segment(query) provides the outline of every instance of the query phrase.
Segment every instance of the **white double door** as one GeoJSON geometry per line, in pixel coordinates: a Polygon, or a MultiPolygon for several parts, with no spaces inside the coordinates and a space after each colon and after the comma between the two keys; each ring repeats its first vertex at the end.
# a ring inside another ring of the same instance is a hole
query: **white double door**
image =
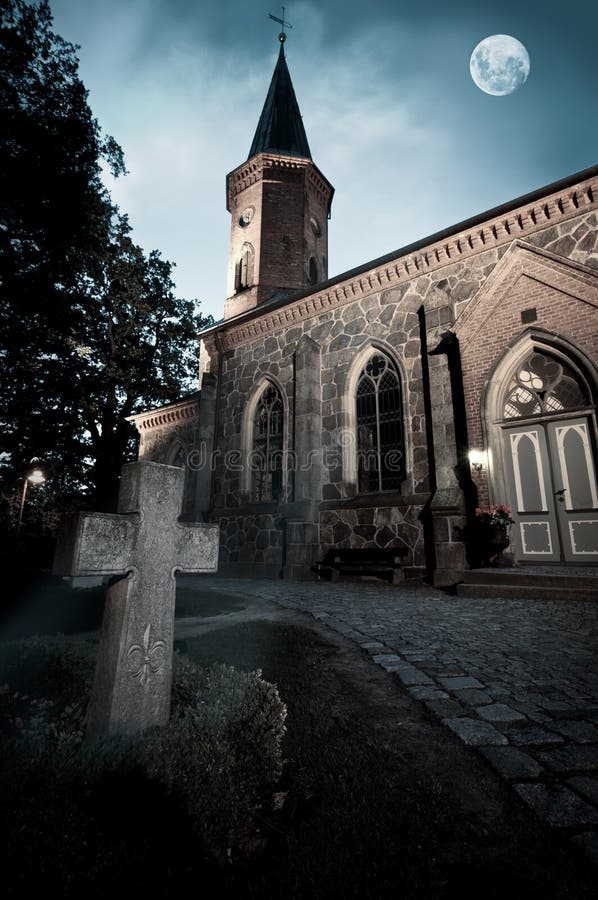
{"type": "Polygon", "coordinates": [[[515,522],[511,535],[518,560],[539,563],[598,563],[598,496],[595,461],[588,417],[575,417],[505,428],[504,437],[511,505],[515,522]]]}

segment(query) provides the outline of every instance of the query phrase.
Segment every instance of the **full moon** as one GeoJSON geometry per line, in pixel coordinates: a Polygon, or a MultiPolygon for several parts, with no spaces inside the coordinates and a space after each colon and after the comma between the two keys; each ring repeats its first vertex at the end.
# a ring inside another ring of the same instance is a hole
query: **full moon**
{"type": "Polygon", "coordinates": [[[470,70],[473,81],[480,89],[489,94],[497,96],[503,96],[511,93],[524,84],[530,72],[530,59],[526,47],[519,41],[512,36],[499,34],[486,37],[475,47],[470,60],[470,70]]]}

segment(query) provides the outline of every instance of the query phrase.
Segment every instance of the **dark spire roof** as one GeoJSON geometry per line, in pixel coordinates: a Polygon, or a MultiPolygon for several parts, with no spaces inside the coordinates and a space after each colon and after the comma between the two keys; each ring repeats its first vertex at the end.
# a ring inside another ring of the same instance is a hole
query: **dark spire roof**
{"type": "Polygon", "coordinates": [[[263,150],[312,159],[304,127],[284,54],[283,42],[281,42],[280,53],[249,154],[249,158],[263,150]]]}

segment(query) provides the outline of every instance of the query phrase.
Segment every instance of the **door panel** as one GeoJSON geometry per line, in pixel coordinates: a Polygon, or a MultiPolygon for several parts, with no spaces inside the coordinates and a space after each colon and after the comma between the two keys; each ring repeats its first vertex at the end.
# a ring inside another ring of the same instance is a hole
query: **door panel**
{"type": "Polygon", "coordinates": [[[558,562],[561,557],[548,449],[544,427],[539,422],[538,425],[505,429],[504,433],[509,485],[510,485],[512,514],[516,524],[512,526],[511,539],[515,545],[517,556],[522,560],[533,562],[558,562]]]}
{"type": "Polygon", "coordinates": [[[586,418],[547,423],[548,440],[557,494],[556,510],[558,515],[565,561],[589,562],[598,561],[598,490],[588,423],[586,418]]]}

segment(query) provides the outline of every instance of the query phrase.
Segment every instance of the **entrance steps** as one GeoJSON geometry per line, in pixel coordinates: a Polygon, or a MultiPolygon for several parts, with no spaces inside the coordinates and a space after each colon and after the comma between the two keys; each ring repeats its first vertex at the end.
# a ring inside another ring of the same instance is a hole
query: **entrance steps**
{"type": "Polygon", "coordinates": [[[552,571],[544,567],[540,569],[515,568],[493,568],[473,569],[464,573],[463,581],[457,585],[457,595],[463,597],[537,599],[598,601],[598,573],[594,567],[585,574],[578,568],[571,572],[559,567],[552,571]]]}

